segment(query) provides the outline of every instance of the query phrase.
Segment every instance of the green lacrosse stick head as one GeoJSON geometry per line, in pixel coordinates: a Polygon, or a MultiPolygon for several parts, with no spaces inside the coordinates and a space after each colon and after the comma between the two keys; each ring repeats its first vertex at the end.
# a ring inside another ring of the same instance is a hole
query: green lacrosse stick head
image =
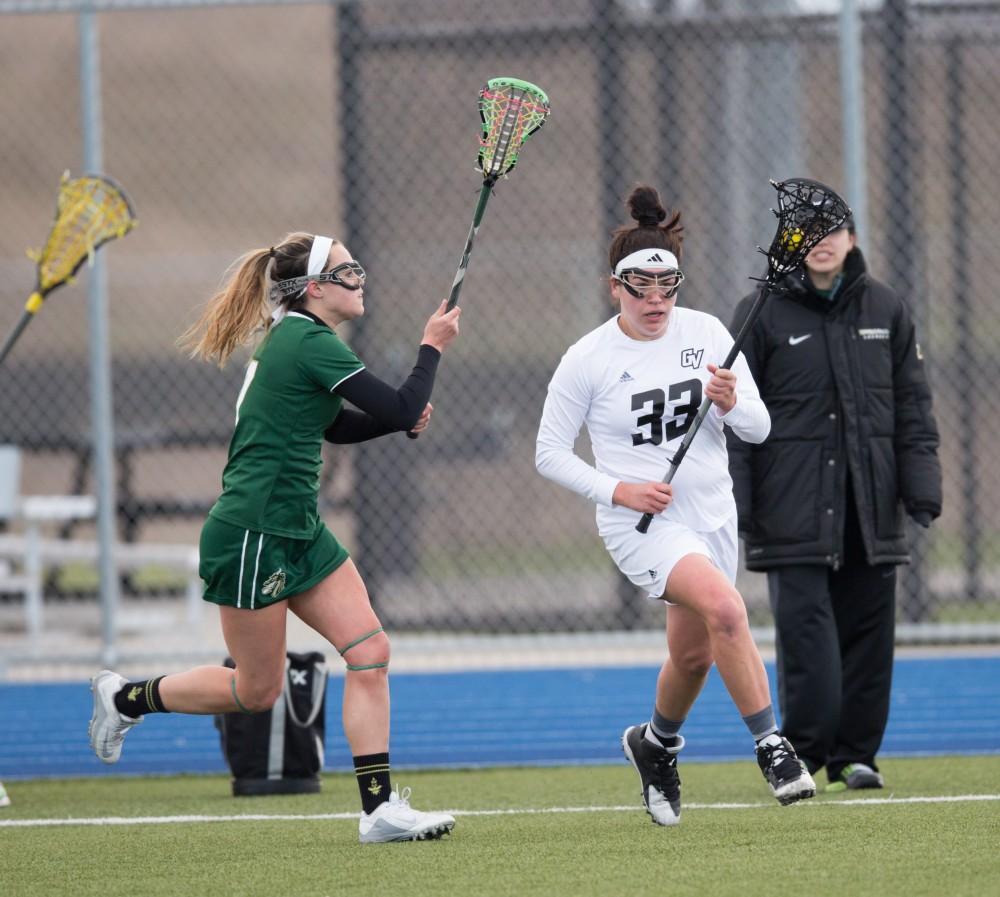
{"type": "Polygon", "coordinates": [[[550,110],[548,97],[540,88],[529,82],[514,78],[500,77],[489,80],[479,93],[479,109],[482,122],[482,134],[478,159],[478,168],[487,180],[494,181],[507,173],[515,166],[521,148],[528,137],[542,126],[550,110]]]}

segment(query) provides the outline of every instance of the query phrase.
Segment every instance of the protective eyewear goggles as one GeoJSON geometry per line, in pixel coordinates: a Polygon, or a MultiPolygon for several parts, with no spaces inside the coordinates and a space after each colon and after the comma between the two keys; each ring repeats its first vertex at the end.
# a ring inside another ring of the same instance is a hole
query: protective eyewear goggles
{"type": "Polygon", "coordinates": [[[360,263],[352,260],[338,265],[326,272],[279,281],[272,286],[271,291],[272,298],[276,300],[293,296],[303,291],[310,281],[334,283],[351,291],[361,289],[366,283],[366,273],[360,263]]]}
{"type": "Polygon", "coordinates": [[[684,279],[684,275],[680,269],[671,269],[659,272],[653,272],[635,268],[629,268],[613,276],[625,289],[629,294],[636,298],[642,298],[657,289],[668,299],[673,297],[684,279]]]}

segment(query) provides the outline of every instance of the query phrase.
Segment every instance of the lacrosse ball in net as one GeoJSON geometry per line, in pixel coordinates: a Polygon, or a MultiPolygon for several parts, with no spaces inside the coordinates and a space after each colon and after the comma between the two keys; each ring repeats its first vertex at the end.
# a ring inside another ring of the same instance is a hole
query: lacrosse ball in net
{"type": "Polygon", "coordinates": [[[793,252],[798,249],[804,238],[804,234],[801,228],[796,227],[784,230],[782,237],[782,241],[786,250],[793,252]]]}

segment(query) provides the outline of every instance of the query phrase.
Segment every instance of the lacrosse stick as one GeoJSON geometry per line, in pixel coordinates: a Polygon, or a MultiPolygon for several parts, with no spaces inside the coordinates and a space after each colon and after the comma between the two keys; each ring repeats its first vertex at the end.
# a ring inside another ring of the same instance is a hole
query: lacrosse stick
{"type": "Polygon", "coordinates": [[[540,88],[528,82],[512,78],[493,78],[481,90],[479,96],[479,110],[482,123],[481,146],[478,157],[478,168],[484,177],[472,223],[446,308],[450,311],[457,303],[471,254],[474,240],[483,217],[488,200],[497,181],[515,167],[521,147],[530,135],[541,128],[549,112],[548,98],[540,88]]]}
{"type": "MultiPolygon", "coordinates": [[[[770,181],[778,193],[778,210],[772,210],[778,220],[777,230],[768,250],[757,247],[768,259],[768,269],[765,278],[750,278],[761,283],[760,290],[734,339],[733,346],[719,368],[729,369],[737,358],[746,337],[763,308],[764,303],[779,279],[802,265],[807,255],[824,237],[843,226],[851,212],[841,197],[830,188],[816,181],[805,179],[791,179],[781,182],[770,181]]],[[[670,483],[712,404],[711,399],[705,397],[692,424],[670,462],[670,467],[662,482],[670,483]]],[[[654,517],[652,513],[645,513],[636,527],[637,532],[646,533],[654,517]]]]}
{"type": "Polygon", "coordinates": [[[36,288],[26,302],[23,315],[0,348],[0,364],[4,360],[18,338],[41,307],[47,294],[71,280],[84,261],[92,261],[98,248],[108,241],[123,236],[136,224],[133,207],[121,187],[109,178],[102,176],[83,176],[72,180],[67,171],[62,178],[58,197],[56,216],[45,245],[42,249],[27,253],[37,264],[36,288]]]}
{"type": "MultiPolygon", "coordinates": [[[[479,93],[479,110],[482,123],[482,134],[478,159],[478,169],[484,176],[467,241],[452,286],[446,308],[449,312],[457,304],[477,233],[496,182],[514,168],[521,148],[530,135],[542,127],[550,110],[548,96],[536,85],[519,79],[502,77],[489,80],[479,93]]],[[[408,433],[409,437],[415,439],[420,434],[408,433]]]]}

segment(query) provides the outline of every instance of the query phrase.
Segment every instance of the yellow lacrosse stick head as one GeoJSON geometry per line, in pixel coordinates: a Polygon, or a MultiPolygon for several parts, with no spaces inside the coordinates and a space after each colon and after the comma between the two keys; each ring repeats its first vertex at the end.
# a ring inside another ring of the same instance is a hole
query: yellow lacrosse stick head
{"type": "Polygon", "coordinates": [[[38,264],[38,291],[43,296],[57,286],[70,280],[84,261],[92,261],[95,251],[105,242],[122,236],[137,224],[132,205],[124,191],[116,182],[106,176],[90,175],[72,178],[67,171],[63,176],[58,197],[56,217],[44,248],[28,253],[38,264]]]}

